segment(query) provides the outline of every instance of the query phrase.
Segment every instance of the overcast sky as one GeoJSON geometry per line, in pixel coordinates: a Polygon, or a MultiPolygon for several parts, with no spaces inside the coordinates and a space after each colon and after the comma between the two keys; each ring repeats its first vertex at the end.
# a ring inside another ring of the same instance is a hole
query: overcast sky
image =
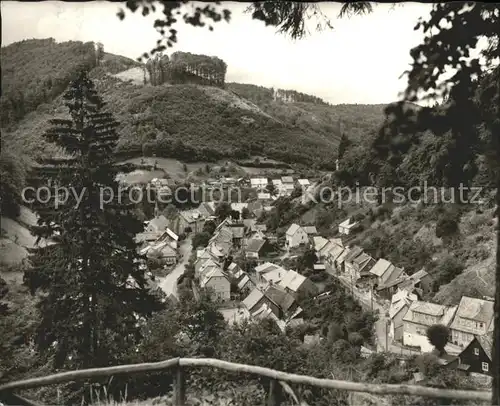
{"type": "MultiPolygon", "coordinates": [[[[394,7],[389,4],[378,4],[371,15],[336,20],[341,5],[334,3],[321,5],[323,12],[333,19],[334,30],[316,32],[313,25],[310,33],[305,39],[294,41],[277,32],[274,27],[265,27],[264,22],[252,20],[250,15],[244,13],[246,4],[223,2],[224,7],[232,11],[231,23],[222,22],[216,23],[213,33],[204,28],[196,28],[182,24],[177,27],[179,41],[170,52],[181,51],[219,56],[228,64],[226,81],[257,84],[262,86],[292,89],[318,96],[333,104],[346,103],[388,103],[399,99],[399,92],[404,90],[406,81],[398,78],[408,68],[411,61],[409,54],[410,49],[421,42],[422,33],[412,30],[420,16],[427,17],[433,5],[416,3],[403,3],[394,7]]],[[[72,3],[49,1],[37,3],[6,1],[1,3],[2,19],[2,46],[25,39],[54,37],[57,41],[77,40],[86,41],[101,41],[104,45],[105,51],[134,58],[153,48],[160,36],[153,27],[154,18],[128,12],[125,19],[121,22],[116,15],[120,5],[106,2],[92,2],[72,3]]]]}

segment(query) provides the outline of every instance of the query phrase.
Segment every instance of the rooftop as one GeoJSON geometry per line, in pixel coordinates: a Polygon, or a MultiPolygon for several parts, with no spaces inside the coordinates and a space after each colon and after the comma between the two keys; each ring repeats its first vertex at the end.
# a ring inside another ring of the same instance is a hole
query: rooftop
{"type": "Polygon", "coordinates": [[[381,277],[392,265],[390,262],[384,259],[379,259],[377,262],[370,271],[370,273],[378,277],[381,277]]]}
{"type": "Polygon", "coordinates": [[[296,272],[296,271],[291,270],[287,272],[287,273],[282,279],[280,282],[280,286],[285,289],[287,288],[294,292],[297,292],[301,285],[305,282],[306,278],[306,277],[296,272]]]}

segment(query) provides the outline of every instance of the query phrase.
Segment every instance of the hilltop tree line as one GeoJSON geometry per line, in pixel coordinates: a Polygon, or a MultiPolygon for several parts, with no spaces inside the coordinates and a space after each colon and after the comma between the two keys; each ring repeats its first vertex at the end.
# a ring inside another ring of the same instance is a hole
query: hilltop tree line
{"type": "Polygon", "coordinates": [[[227,65],[221,58],[182,52],[173,52],[170,58],[165,54],[160,53],[156,54],[154,58],[150,58],[145,66],[146,72],[148,73],[149,81],[154,86],[160,85],[167,82],[175,84],[192,83],[222,87],[224,87],[227,65]]]}
{"type": "Polygon", "coordinates": [[[299,92],[294,90],[290,90],[278,89],[270,88],[273,92],[273,96],[274,100],[281,100],[288,103],[299,102],[303,102],[316,104],[329,105],[324,101],[318,97],[299,92]]]}

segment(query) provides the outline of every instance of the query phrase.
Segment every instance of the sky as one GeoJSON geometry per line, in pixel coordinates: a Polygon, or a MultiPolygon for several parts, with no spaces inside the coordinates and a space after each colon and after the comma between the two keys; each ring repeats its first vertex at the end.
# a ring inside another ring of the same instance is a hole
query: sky
{"type": "MultiPolygon", "coordinates": [[[[306,38],[294,41],[260,21],[254,20],[245,11],[247,5],[241,3],[223,2],[223,7],[232,10],[232,21],[215,23],[212,33],[206,28],[197,28],[179,23],[177,28],[179,41],[168,53],[180,51],[217,56],[229,65],[225,81],[256,84],[262,86],[289,89],[315,95],[333,104],[352,103],[364,104],[389,103],[400,99],[399,94],[405,89],[406,79],[400,78],[411,62],[410,49],[422,42],[423,34],[413,29],[419,18],[428,16],[433,5],[412,2],[397,4],[376,4],[371,15],[337,19],[340,3],[328,3],[321,6],[323,13],[332,19],[333,30],[316,31],[314,22],[306,38]]],[[[1,5],[2,19],[2,46],[25,39],[53,37],[57,42],[72,40],[103,42],[105,51],[135,59],[155,46],[160,36],[153,26],[155,15],[144,17],[139,13],[127,12],[124,20],[120,21],[116,14],[122,5],[108,2],[91,2],[73,3],[53,1],[35,2],[2,1],[1,5]]]]}

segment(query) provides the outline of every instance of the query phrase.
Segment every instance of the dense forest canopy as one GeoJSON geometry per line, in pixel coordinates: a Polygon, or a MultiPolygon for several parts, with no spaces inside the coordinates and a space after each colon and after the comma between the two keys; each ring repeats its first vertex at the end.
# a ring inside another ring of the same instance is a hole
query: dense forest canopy
{"type": "Polygon", "coordinates": [[[201,55],[178,51],[173,53],[170,57],[161,53],[156,54],[154,58],[150,58],[146,64],[146,69],[149,75],[149,82],[154,85],[160,85],[166,82],[174,84],[191,83],[224,87],[227,64],[219,58],[211,56],[201,55]]]}

